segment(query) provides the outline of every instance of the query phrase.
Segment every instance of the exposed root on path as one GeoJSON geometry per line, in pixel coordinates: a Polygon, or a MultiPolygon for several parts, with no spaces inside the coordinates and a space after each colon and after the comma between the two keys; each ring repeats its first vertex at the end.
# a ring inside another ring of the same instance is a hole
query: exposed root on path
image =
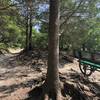
{"type": "Polygon", "coordinates": [[[59,91],[56,93],[53,92],[55,91],[47,92],[46,93],[45,87],[46,89],[44,82],[42,85],[36,86],[33,90],[29,92],[29,98],[25,99],[26,100],[90,100],[87,95],[86,95],[82,89],[83,88],[79,85],[74,84],[76,83],[70,82],[63,78],[65,77],[61,76],[60,75],[61,85],[61,91],[59,91]]]}

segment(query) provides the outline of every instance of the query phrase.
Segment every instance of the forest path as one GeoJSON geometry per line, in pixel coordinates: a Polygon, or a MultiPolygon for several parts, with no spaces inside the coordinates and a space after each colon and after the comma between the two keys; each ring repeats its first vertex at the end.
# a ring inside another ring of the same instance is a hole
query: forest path
{"type": "Polygon", "coordinates": [[[32,89],[32,85],[33,87],[34,85],[36,81],[35,81],[37,78],[42,76],[42,73],[40,72],[35,71],[31,66],[22,65],[21,62],[16,60],[15,57],[16,55],[11,54],[7,54],[5,55],[0,55],[0,100],[20,100],[26,97],[26,93],[31,89],[32,89]]]}
{"type": "MultiPolygon", "coordinates": [[[[38,84],[41,78],[46,72],[46,68],[42,68],[42,70],[36,69],[35,65],[30,64],[30,62],[27,66],[26,62],[24,65],[20,60],[16,60],[15,57],[17,55],[13,54],[7,54],[5,55],[0,55],[0,100],[21,100],[27,97],[27,93],[37,84],[38,84]]],[[[77,63],[76,59],[74,63],[71,63],[65,62],[61,65],[64,66],[59,68],[60,73],[67,77],[67,81],[70,82],[75,82],[73,83],[78,84],[81,80],[83,77],[83,76],[80,71],[78,65],[78,61],[77,63]]],[[[89,85],[85,84],[82,83],[83,86],[88,88],[92,86],[93,87],[100,90],[100,72],[95,72],[88,78],[89,82],[89,85]]],[[[96,90],[98,93],[96,94],[95,92],[94,95],[92,90],[92,94],[89,90],[87,93],[92,99],[90,100],[99,100],[97,95],[96,97],[96,95],[100,93],[100,91],[96,90]]]]}

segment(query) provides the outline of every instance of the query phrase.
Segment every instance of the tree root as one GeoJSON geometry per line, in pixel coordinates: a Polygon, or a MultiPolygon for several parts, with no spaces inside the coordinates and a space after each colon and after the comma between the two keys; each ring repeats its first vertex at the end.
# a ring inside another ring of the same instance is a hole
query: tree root
{"type": "Polygon", "coordinates": [[[44,84],[40,86],[35,87],[32,91],[29,92],[29,98],[25,99],[26,100],[89,100],[86,94],[84,94],[82,90],[77,86],[73,83],[65,81],[62,81],[61,84],[61,91],[60,91],[56,93],[53,92],[55,91],[47,92],[45,89],[45,84],[44,84]]]}

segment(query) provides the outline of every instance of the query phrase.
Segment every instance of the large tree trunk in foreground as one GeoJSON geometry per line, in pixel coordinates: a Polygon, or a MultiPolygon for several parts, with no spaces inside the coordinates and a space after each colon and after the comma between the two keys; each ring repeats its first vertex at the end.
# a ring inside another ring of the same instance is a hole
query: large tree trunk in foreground
{"type": "Polygon", "coordinates": [[[54,100],[61,100],[59,96],[61,95],[59,95],[60,91],[60,85],[59,74],[58,70],[59,62],[59,15],[60,17],[59,10],[59,0],[50,0],[50,9],[49,24],[49,45],[48,49],[49,49],[48,59],[48,63],[47,76],[46,82],[47,84],[47,91],[50,97],[54,100]]]}

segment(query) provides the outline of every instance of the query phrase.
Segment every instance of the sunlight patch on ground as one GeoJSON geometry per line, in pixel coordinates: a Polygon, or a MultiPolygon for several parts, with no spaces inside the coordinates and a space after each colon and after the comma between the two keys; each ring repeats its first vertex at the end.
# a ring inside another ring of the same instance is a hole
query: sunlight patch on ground
{"type": "Polygon", "coordinates": [[[14,53],[18,53],[22,51],[24,49],[18,48],[8,48],[9,52],[14,53]]]}

